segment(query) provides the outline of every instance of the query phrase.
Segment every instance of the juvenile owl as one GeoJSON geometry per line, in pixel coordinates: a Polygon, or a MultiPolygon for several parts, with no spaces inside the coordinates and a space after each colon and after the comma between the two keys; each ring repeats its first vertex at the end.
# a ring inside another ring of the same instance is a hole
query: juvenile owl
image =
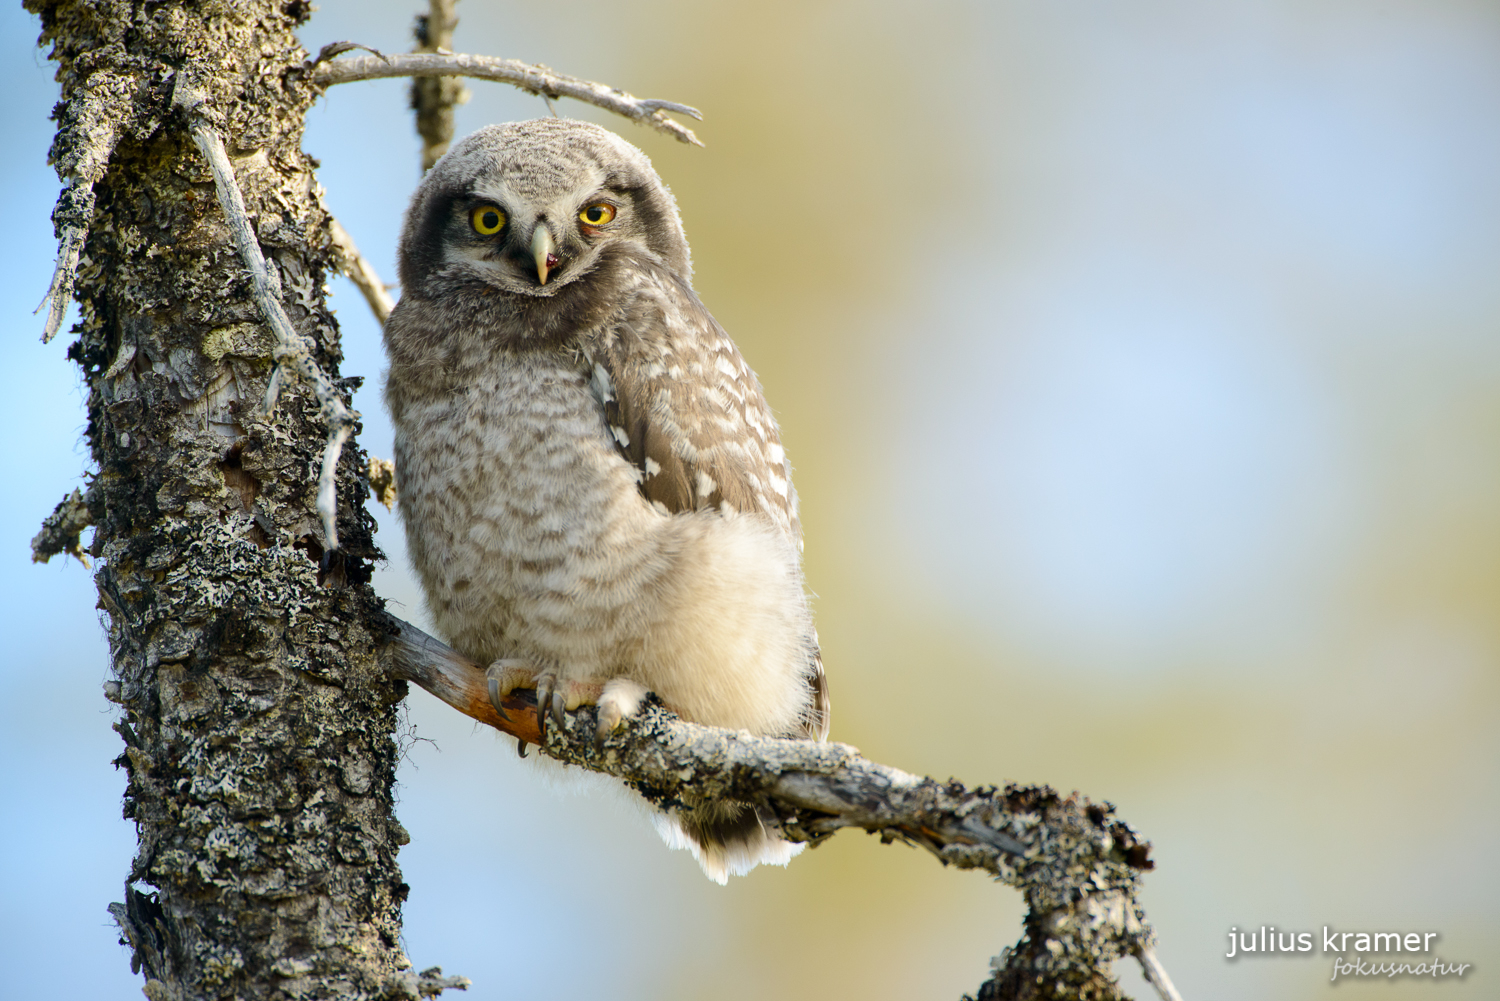
{"type": "MultiPolygon", "coordinates": [[[[826,738],[829,716],[827,689],[800,568],[801,533],[789,464],[757,378],[691,288],[689,251],[674,199],[641,151],[603,128],[574,120],[544,119],[484,128],[457,144],[426,176],[408,210],[399,251],[402,297],[384,328],[390,366],[384,393],[395,425],[395,461],[408,548],[437,628],[454,648],[489,667],[491,697],[535,687],[542,717],[597,701],[602,732],[636,711],[648,690],[687,720],[771,736],[826,738]]],[[[721,883],[762,863],[785,864],[797,850],[749,805],[697,803],[659,819],[668,844],[690,848],[707,875],[721,883]]]]}

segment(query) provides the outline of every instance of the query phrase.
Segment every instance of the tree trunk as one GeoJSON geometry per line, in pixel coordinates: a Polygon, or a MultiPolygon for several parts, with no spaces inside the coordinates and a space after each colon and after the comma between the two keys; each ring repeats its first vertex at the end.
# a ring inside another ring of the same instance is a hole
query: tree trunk
{"type": "Polygon", "coordinates": [[[334,252],[310,157],[301,151],[304,114],[319,92],[300,81],[304,53],[292,32],[312,8],[301,0],[192,4],[27,0],[42,21],[63,90],[52,157],[66,186],[55,216],[60,238],[86,229],[75,289],[81,315],[69,353],[88,378],[88,440],[98,473],[87,491],[100,606],[106,613],[115,679],[106,693],[123,707],[121,765],[129,775],[124,812],[139,828],[139,851],[126,880],[126,902],[112,907],[153,998],[399,997],[432,987],[410,974],[398,941],[403,885],[395,854],[408,837],[392,817],[396,706],[407,686],[384,679],[374,661],[377,600],[368,584],[374,549],[357,447],[345,448],[338,472],[340,549],[327,554],[314,496],[326,431],[310,389],[288,373],[274,414],[260,413],[274,348],[215,193],[212,176],[172,98],[186,84],[207,96],[204,112],[223,136],[262,248],[281,285],[281,303],[327,373],[337,377],[338,328],[323,299],[334,252]]]}

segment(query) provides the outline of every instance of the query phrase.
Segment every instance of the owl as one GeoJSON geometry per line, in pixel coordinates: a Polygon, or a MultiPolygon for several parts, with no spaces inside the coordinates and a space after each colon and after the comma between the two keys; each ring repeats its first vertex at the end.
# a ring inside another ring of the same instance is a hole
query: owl
{"type": "MultiPolygon", "coordinates": [[[[652,692],[684,719],[769,736],[827,738],[829,695],[801,572],[801,530],[789,463],[757,378],[692,289],[689,249],[675,201],[642,151],[593,124],[554,118],[486,127],[461,141],[429,171],[408,209],[398,255],[402,296],[384,328],[389,367],[384,394],[393,419],[400,504],[411,559],[436,628],[455,649],[488,667],[492,699],[519,687],[537,690],[540,723],[583,704],[597,704],[601,735],[615,728],[652,692]]],[[[773,820],[745,803],[701,801],[656,818],[669,845],[690,849],[708,876],[721,883],[762,863],[785,864],[800,847],[780,838],[773,820]]]]}

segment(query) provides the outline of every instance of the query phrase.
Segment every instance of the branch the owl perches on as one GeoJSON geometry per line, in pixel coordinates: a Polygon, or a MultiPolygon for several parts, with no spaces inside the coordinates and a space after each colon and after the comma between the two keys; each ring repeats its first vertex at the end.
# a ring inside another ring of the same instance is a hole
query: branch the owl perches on
{"type": "Polygon", "coordinates": [[[780,820],[786,836],[816,844],[841,828],[854,827],[927,849],[945,865],[981,869],[1022,891],[1028,906],[1024,938],[992,961],[995,976],[981,987],[978,998],[1039,997],[1116,997],[1111,969],[1115,959],[1134,954],[1163,1001],[1182,1001],[1154,951],[1155,935],[1138,902],[1141,874],[1152,867],[1148,845],[1106,804],[1092,804],[1076,795],[1064,797],[1045,787],[968,788],[955,781],[941,783],[870,761],[846,744],[767,738],[684,722],[660,705],[651,706],[599,743],[591,707],[567,714],[563,725],[539,729],[532,693],[520,689],[504,699],[505,718],[491,704],[485,670],[418,628],[392,617],[390,639],[381,652],[390,675],[414,682],[462,713],[541,749],[558,760],[623,779],[656,806],[669,807],[687,798],[716,797],[768,805],[780,820]],[[1025,985],[1044,985],[1041,994],[1027,993],[1025,985]]]}

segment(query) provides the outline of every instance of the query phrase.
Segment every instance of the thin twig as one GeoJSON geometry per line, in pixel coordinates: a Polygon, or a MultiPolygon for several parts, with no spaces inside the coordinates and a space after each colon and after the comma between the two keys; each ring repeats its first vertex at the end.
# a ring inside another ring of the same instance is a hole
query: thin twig
{"type": "Polygon", "coordinates": [[[1147,980],[1156,990],[1162,1001],[1184,1001],[1156,955],[1154,948],[1147,946],[1139,950],[1138,957],[1147,980]]]}
{"type": "Polygon", "coordinates": [[[309,68],[315,65],[328,61],[345,52],[357,49],[368,52],[379,58],[385,58],[384,54],[376,48],[347,40],[331,42],[323,46],[316,57],[304,63],[304,68],[309,68]]]}
{"type": "Polygon", "coordinates": [[[330,218],[330,231],[333,243],[342,258],[344,272],[360,290],[370,308],[382,326],[388,318],[394,306],[394,301],[372,265],[360,253],[352,238],[336,219],[330,218]]]}
{"type": "Polygon", "coordinates": [[[642,99],[602,84],[557,73],[546,67],[503,58],[464,54],[439,54],[413,53],[379,58],[371,56],[334,60],[316,65],[307,70],[309,81],[316,86],[325,87],[356,81],[408,76],[463,76],[509,83],[523,90],[549,98],[570,97],[596,106],[657,129],[685,143],[703,145],[691,130],[667,116],[666,112],[679,113],[701,121],[701,113],[689,106],[667,101],[642,99]]]}
{"type": "Polygon", "coordinates": [[[1148,845],[1105,804],[1099,806],[1040,787],[968,788],[954,781],[941,783],[870,761],[847,745],[806,740],[780,740],[683,722],[655,703],[597,744],[593,709],[581,709],[540,733],[533,693],[518,689],[502,700],[503,715],[490,703],[486,670],[410,624],[389,618],[392,633],[381,654],[390,676],[414,682],[465,714],[528,743],[539,743],[548,756],[623,779],[663,810],[709,799],[728,799],[767,806],[780,820],[782,833],[793,840],[819,841],[842,827],[855,827],[925,848],[946,864],[983,869],[1024,892],[1031,913],[1026,940],[1005,953],[995,974],[1019,983],[1043,976],[1060,985],[1112,984],[1111,964],[1126,953],[1136,955],[1165,1001],[1181,1001],[1155,956],[1153,932],[1137,902],[1140,874],[1151,866],[1148,845]]]}
{"type": "Polygon", "coordinates": [[[313,387],[322,417],[329,430],[319,478],[316,506],[322,520],[327,551],[337,549],[336,467],[342,449],[358,417],[343,402],[334,384],[313,359],[311,341],[298,334],[280,303],[281,287],[279,278],[269,270],[245,208],[244,200],[220,136],[203,113],[204,97],[179,77],[173,101],[187,111],[193,139],[209,164],[214,177],[217,194],[242,259],[251,274],[254,298],[277,340],[274,355],[277,365],[269,382],[264,407],[267,417],[274,410],[281,385],[281,372],[290,365],[313,387]]]}

